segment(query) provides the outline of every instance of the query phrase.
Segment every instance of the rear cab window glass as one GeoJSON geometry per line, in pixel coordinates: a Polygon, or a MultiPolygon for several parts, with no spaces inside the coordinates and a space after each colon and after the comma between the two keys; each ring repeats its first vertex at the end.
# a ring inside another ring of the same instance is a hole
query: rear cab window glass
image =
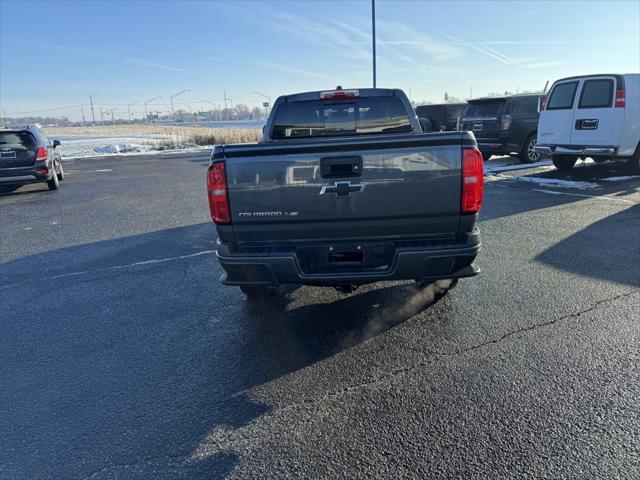
{"type": "Polygon", "coordinates": [[[579,108],[607,108],[612,106],[613,96],[613,79],[595,79],[593,80],[586,80],[583,85],[580,97],[579,108]]]}
{"type": "Polygon", "coordinates": [[[497,100],[499,101],[476,102],[468,104],[465,109],[464,114],[465,117],[474,117],[495,116],[500,115],[506,103],[506,100],[497,100]]]}
{"type": "Polygon", "coordinates": [[[321,137],[346,135],[412,132],[413,128],[402,101],[396,97],[366,97],[362,98],[336,101],[317,100],[280,103],[276,111],[270,137],[276,139],[308,137],[321,137]]]}
{"type": "Polygon", "coordinates": [[[26,150],[35,152],[37,149],[37,141],[31,133],[27,132],[0,132],[0,150],[26,150]]]}
{"type": "Polygon", "coordinates": [[[575,82],[569,82],[556,85],[552,91],[546,107],[547,110],[571,109],[573,107],[573,103],[578,82],[574,81],[575,82]]]}

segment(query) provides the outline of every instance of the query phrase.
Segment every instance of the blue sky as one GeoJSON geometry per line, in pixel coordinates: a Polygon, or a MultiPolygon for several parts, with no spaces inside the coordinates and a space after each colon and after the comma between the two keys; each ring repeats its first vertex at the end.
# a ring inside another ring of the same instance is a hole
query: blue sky
{"type": "MultiPolygon", "coordinates": [[[[0,0],[0,104],[8,115],[25,112],[80,118],[79,104],[87,104],[91,93],[96,104],[116,109],[116,115],[125,117],[127,103],[162,96],[156,108],[167,110],[168,96],[184,89],[191,90],[175,100],[194,109],[210,107],[204,100],[222,105],[223,91],[235,102],[254,106],[263,100],[253,90],[272,96],[299,91],[371,85],[371,30],[369,1],[180,2],[14,1],[0,0]]],[[[403,88],[416,101],[441,101],[445,92],[461,98],[493,92],[542,89],[546,81],[573,74],[640,71],[640,1],[607,2],[504,2],[419,2],[376,1],[378,52],[378,86],[403,88]]],[[[137,104],[131,108],[137,113],[143,109],[137,104]]]]}

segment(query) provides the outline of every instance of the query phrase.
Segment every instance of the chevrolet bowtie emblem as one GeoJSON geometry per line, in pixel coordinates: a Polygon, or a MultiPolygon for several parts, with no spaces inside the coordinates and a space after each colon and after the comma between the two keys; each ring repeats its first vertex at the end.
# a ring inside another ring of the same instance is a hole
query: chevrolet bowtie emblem
{"type": "Polygon", "coordinates": [[[323,185],[319,194],[320,195],[331,194],[335,194],[338,196],[349,196],[351,193],[360,192],[365,189],[363,184],[353,184],[348,181],[344,181],[340,182],[336,182],[332,185],[323,185]]]}

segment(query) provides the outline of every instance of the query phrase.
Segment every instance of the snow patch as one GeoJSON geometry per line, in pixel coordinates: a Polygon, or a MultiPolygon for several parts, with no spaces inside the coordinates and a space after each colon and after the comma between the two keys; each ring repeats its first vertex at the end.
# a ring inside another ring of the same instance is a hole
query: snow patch
{"type": "Polygon", "coordinates": [[[640,179],[640,175],[635,175],[631,176],[618,176],[608,177],[600,179],[600,180],[604,181],[613,182],[620,181],[624,181],[634,179],[640,179]]]}
{"type": "Polygon", "coordinates": [[[522,176],[511,177],[520,181],[532,183],[537,185],[555,188],[572,188],[584,190],[598,188],[597,184],[589,182],[558,179],[554,179],[522,176]]]}
{"type": "Polygon", "coordinates": [[[551,167],[553,162],[549,159],[540,161],[526,164],[518,163],[520,164],[502,165],[497,166],[489,165],[485,163],[484,168],[485,175],[491,174],[495,172],[500,172],[511,171],[534,168],[539,167],[551,167]]]}

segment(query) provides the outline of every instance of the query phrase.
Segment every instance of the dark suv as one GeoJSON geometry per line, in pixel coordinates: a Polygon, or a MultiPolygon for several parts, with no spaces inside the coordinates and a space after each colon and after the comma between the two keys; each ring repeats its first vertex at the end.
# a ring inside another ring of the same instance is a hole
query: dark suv
{"type": "Polygon", "coordinates": [[[415,108],[416,114],[420,120],[427,119],[431,122],[431,131],[453,131],[457,130],[458,121],[467,103],[453,103],[451,104],[438,104],[422,105],[415,108]]]}
{"type": "Polygon", "coordinates": [[[460,125],[460,130],[473,131],[485,160],[494,154],[508,154],[517,153],[522,163],[530,163],[539,160],[540,156],[534,149],[536,143],[539,114],[539,103],[541,96],[536,94],[522,94],[510,96],[470,99],[462,114],[460,125]]]}
{"type": "Polygon", "coordinates": [[[31,126],[21,128],[6,128],[0,129],[0,192],[12,191],[25,184],[42,182],[47,184],[49,190],[58,190],[59,182],[65,178],[60,155],[56,148],[61,143],[57,140],[51,141],[39,128],[31,126]]]}

